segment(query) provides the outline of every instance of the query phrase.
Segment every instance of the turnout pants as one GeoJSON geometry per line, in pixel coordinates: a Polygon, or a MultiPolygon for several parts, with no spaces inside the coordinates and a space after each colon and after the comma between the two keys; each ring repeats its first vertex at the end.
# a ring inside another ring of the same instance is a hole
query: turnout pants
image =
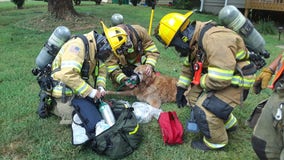
{"type": "Polygon", "coordinates": [[[52,113],[57,116],[61,118],[60,123],[60,124],[67,125],[71,124],[72,122],[72,114],[74,110],[74,108],[71,104],[71,102],[72,98],[70,97],[69,96],[66,103],[62,103],[62,102],[61,98],[57,98],[55,99],[56,103],[52,110],[51,109],[51,113],[52,113]]]}
{"type": "Polygon", "coordinates": [[[284,135],[283,128],[284,124],[283,115],[284,109],[283,107],[281,112],[280,109],[281,111],[280,107],[282,102],[284,105],[284,97],[280,97],[276,92],[273,92],[264,107],[258,121],[257,122],[253,132],[252,141],[252,145],[254,150],[257,155],[261,160],[270,159],[284,160],[284,153],[283,148],[284,138],[283,140],[284,135]]]}
{"type": "Polygon", "coordinates": [[[199,128],[202,134],[204,135],[203,140],[206,145],[212,149],[216,149],[224,147],[228,143],[228,139],[227,130],[237,125],[237,119],[233,116],[232,112],[235,107],[240,104],[241,94],[244,90],[240,88],[228,87],[223,90],[205,93],[198,98],[193,109],[194,115],[196,119],[199,128]]]}

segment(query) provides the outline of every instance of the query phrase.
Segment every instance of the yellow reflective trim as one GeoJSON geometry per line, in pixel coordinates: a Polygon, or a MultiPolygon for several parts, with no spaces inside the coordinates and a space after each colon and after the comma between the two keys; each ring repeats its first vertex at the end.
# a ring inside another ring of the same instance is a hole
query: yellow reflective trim
{"type": "Polygon", "coordinates": [[[137,132],[139,128],[139,124],[137,124],[134,130],[130,132],[129,131],[129,135],[131,135],[137,133],[137,132]]]}
{"type": "Polygon", "coordinates": [[[154,45],[152,45],[145,49],[145,52],[149,52],[147,51],[152,52],[158,52],[158,50],[156,46],[154,45]]]}
{"type": "Polygon", "coordinates": [[[190,84],[191,81],[192,80],[187,77],[180,75],[182,76],[179,76],[178,84],[184,85],[187,86],[190,84]]]}
{"type": "Polygon", "coordinates": [[[204,136],[203,139],[203,140],[206,145],[210,148],[212,149],[216,149],[224,147],[226,144],[218,144],[210,143],[209,140],[208,142],[204,136]]]}
{"type": "Polygon", "coordinates": [[[183,63],[183,65],[188,66],[190,66],[190,64],[188,60],[188,58],[186,58],[183,63]]]}
{"type": "Polygon", "coordinates": [[[155,65],[157,61],[155,59],[151,58],[147,58],[146,61],[147,64],[152,64],[150,65],[155,66],[155,65]]]}
{"type": "Polygon", "coordinates": [[[242,60],[246,58],[246,52],[243,50],[239,51],[236,55],[236,60],[242,60]]]}
{"type": "Polygon", "coordinates": [[[88,85],[84,80],[81,85],[77,88],[76,87],[75,91],[82,95],[82,93],[83,93],[88,89],[88,85]]]}
{"type": "Polygon", "coordinates": [[[119,65],[110,65],[112,66],[107,66],[107,70],[109,74],[110,73],[117,69],[119,69],[119,65]]]}
{"type": "Polygon", "coordinates": [[[99,63],[99,68],[101,68],[105,66],[105,63],[99,63]]]}
{"type": "Polygon", "coordinates": [[[117,83],[120,83],[121,80],[127,76],[123,73],[120,73],[117,77],[116,79],[117,83]]]}
{"type": "Polygon", "coordinates": [[[248,88],[252,87],[255,81],[255,79],[253,78],[245,78],[238,75],[234,75],[236,76],[233,76],[231,83],[231,84],[239,86],[239,87],[243,87],[248,88]]]}
{"type": "MultiPolygon", "coordinates": [[[[53,88],[52,93],[54,96],[62,96],[62,93],[63,87],[59,85],[57,85],[53,88]]],[[[65,95],[68,96],[72,96],[72,92],[73,93],[71,89],[67,87],[66,86],[65,95]]]]}
{"type": "Polygon", "coordinates": [[[74,68],[80,73],[81,72],[82,64],[79,63],[75,61],[62,61],[61,66],[61,68],[74,68]]]}
{"type": "Polygon", "coordinates": [[[230,129],[231,127],[235,126],[235,125],[237,122],[237,120],[235,116],[231,113],[228,120],[225,122],[225,127],[226,129],[230,129]]]}
{"type": "Polygon", "coordinates": [[[101,83],[106,84],[106,78],[102,76],[98,76],[97,79],[97,83],[101,83]]]}
{"type": "Polygon", "coordinates": [[[208,67],[208,77],[213,79],[224,80],[231,80],[234,72],[234,70],[226,70],[218,68],[212,67],[208,67]]]}
{"type": "Polygon", "coordinates": [[[205,81],[207,74],[205,74],[201,76],[200,80],[200,84],[201,88],[206,89],[206,85],[205,81]]]}

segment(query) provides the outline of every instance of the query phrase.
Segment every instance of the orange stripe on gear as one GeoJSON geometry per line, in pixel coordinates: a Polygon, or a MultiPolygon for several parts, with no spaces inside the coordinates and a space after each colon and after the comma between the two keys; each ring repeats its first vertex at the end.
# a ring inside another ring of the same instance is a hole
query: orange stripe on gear
{"type": "Polygon", "coordinates": [[[268,87],[274,89],[274,86],[276,82],[281,76],[283,74],[284,68],[284,62],[283,60],[281,65],[283,65],[281,67],[277,72],[274,78],[271,86],[268,87]]]}

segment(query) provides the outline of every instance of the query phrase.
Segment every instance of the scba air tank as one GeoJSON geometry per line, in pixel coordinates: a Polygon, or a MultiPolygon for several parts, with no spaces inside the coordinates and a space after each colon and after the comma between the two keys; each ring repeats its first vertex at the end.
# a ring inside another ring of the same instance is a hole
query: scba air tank
{"type": "Polygon", "coordinates": [[[116,13],[112,15],[111,20],[112,25],[115,26],[121,24],[125,23],[124,22],[124,19],[122,15],[118,13],[116,13]]]}
{"type": "Polygon", "coordinates": [[[240,34],[244,40],[246,45],[250,51],[253,51],[262,55],[266,58],[270,57],[269,56],[269,52],[268,54],[264,47],[265,45],[265,41],[258,31],[256,30],[250,20],[245,17],[235,6],[231,5],[227,5],[221,9],[218,16],[219,18],[220,23],[233,30],[240,34]]]}
{"type": "Polygon", "coordinates": [[[66,41],[70,39],[71,35],[71,33],[69,29],[67,27],[63,26],[58,26],[53,32],[44,46],[41,50],[39,54],[36,59],[36,64],[38,68],[42,69],[48,64],[52,62],[59,50],[66,41]]]}

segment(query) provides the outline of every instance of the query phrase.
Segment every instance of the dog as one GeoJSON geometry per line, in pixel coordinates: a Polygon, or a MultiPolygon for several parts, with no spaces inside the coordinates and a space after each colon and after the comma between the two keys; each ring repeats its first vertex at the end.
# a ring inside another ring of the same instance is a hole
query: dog
{"type": "Polygon", "coordinates": [[[154,72],[149,76],[146,75],[146,65],[139,65],[134,69],[134,73],[138,75],[140,83],[133,89],[132,90],[120,91],[106,91],[107,96],[108,95],[113,95],[132,96],[136,96],[136,98],[140,101],[146,102],[150,105],[156,108],[160,108],[160,107],[162,103],[171,102],[175,102],[176,98],[177,88],[176,90],[177,78],[167,76],[159,74],[155,72],[154,72]]]}

